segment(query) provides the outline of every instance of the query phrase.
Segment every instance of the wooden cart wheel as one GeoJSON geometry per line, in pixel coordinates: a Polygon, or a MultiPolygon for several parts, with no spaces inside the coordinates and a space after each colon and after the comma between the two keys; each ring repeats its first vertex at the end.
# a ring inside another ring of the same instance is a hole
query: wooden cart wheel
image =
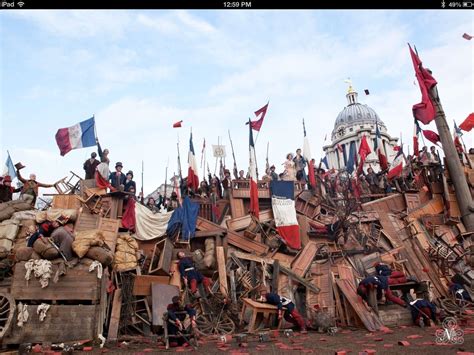
{"type": "Polygon", "coordinates": [[[234,323],[227,314],[223,313],[220,317],[215,317],[208,315],[200,314],[196,320],[197,330],[199,334],[206,336],[220,334],[218,335],[223,335],[233,333],[235,330],[235,325],[234,323]]]}
{"type": "Polygon", "coordinates": [[[15,302],[12,296],[8,294],[0,293],[0,340],[2,340],[9,330],[13,321],[14,316],[16,307],[15,302]]]}

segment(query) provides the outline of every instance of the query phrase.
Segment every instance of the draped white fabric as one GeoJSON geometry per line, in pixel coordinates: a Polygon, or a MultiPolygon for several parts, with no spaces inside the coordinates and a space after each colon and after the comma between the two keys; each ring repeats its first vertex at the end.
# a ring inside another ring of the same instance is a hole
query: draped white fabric
{"type": "Polygon", "coordinates": [[[154,213],[144,206],[139,203],[135,203],[136,225],[135,227],[136,231],[135,238],[139,240],[149,240],[161,237],[165,235],[168,223],[170,219],[173,212],[154,213]]]}

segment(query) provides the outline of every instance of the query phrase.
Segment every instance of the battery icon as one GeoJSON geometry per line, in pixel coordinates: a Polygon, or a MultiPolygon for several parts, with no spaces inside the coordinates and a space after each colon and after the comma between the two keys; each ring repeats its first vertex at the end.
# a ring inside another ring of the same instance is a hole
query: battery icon
{"type": "Polygon", "coordinates": [[[471,2],[463,2],[463,7],[470,7],[468,8],[473,7],[473,3],[471,2]]]}

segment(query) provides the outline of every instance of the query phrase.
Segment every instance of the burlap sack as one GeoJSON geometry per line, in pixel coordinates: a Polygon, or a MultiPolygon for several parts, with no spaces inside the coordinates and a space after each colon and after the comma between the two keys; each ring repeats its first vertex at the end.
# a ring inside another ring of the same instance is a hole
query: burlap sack
{"type": "Polygon", "coordinates": [[[104,245],[104,237],[101,231],[94,229],[96,230],[89,230],[77,232],[72,247],[73,251],[81,258],[86,255],[90,247],[95,246],[100,246],[104,245]]]}
{"type": "MultiPolygon", "coordinates": [[[[9,206],[5,206],[5,208],[1,209],[0,212],[0,222],[10,219],[10,218],[13,214],[15,211],[15,209],[13,207],[9,206]]],[[[5,204],[0,204],[0,205],[4,205],[5,204]]]]}
{"type": "Polygon", "coordinates": [[[108,266],[112,264],[114,258],[114,254],[113,253],[109,248],[94,246],[92,248],[91,246],[85,256],[88,258],[99,261],[103,266],[108,266]]]}
{"type": "Polygon", "coordinates": [[[119,234],[117,239],[117,243],[116,248],[114,259],[114,269],[117,271],[123,271],[135,268],[137,265],[138,255],[138,244],[136,240],[128,234],[119,234]]]}
{"type": "Polygon", "coordinates": [[[15,261],[18,262],[22,261],[26,261],[30,260],[32,255],[34,251],[34,249],[30,247],[21,247],[17,249],[15,253],[15,261]]]}
{"type": "Polygon", "coordinates": [[[48,238],[38,238],[33,245],[33,247],[34,251],[40,255],[43,259],[51,260],[59,257],[60,255],[56,248],[46,239],[48,238]]]}
{"type": "Polygon", "coordinates": [[[207,268],[211,268],[215,265],[216,261],[216,257],[215,240],[214,238],[207,238],[205,241],[205,250],[204,263],[207,268]]]}

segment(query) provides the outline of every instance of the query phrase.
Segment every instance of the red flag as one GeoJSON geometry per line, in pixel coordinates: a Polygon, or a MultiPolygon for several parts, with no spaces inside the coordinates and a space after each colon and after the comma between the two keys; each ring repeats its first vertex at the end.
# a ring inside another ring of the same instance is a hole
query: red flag
{"type": "Polygon", "coordinates": [[[361,164],[364,164],[365,161],[368,154],[369,155],[371,152],[371,150],[366,138],[366,136],[363,136],[360,143],[359,152],[361,164]]]}
{"type": "Polygon", "coordinates": [[[316,182],[314,170],[314,163],[312,158],[309,163],[309,169],[308,173],[309,177],[309,182],[310,184],[313,189],[316,187],[316,182]]]}
{"type": "Polygon", "coordinates": [[[421,61],[417,55],[412,49],[410,45],[409,46],[410,53],[422,96],[422,101],[419,103],[414,105],[412,109],[414,117],[418,120],[422,122],[423,124],[427,124],[432,121],[435,117],[435,110],[432,102],[429,96],[429,91],[433,86],[437,84],[436,80],[432,76],[422,65],[421,61]]]}
{"type": "Polygon", "coordinates": [[[438,134],[430,130],[422,130],[423,134],[427,140],[428,140],[434,144],[437,144],[440,140],[440,138],[438,134]]]}
{"type": "Polygon", "coordinates": [[[182,122],[184,121],[180,120],[182,121],[179,121],[173,124],[173,128],[181,128],[182,126],[182,122]]]}
{"type": "MultiPolygon", "coordinates": [[[[268,108],[269,103],[267,103],[267,104],[255,112],[255,116],[257,117],[260,115],[261,115],[260,119],[259,119],[255,121],[250,121],[251,128],[257,131],[260,131],[265,116],[268,108]]],[[[249,124],[248,122],[245,124],[249,124]]]]}
{"type": "Polygon", "coordinates": [[[474,126],[474,113],[471,113],[459,126],[459,128],[467,132],[469,132],[474,126]]]}
{"type": "Polygon", "coordinates": [[[467,40],[470,40],[474,37],[466,33],[464,33],[462,37],[467,40]]]}
{"type": "Polygon", "coordinates": [[[250,125],[249,130],[249,161],[250,183],[250,205],[249,212],[259,221],[259,204],[257,183],[256,162],[256,158],[254,142],[253,137],[252,127],[250,125]]]}

